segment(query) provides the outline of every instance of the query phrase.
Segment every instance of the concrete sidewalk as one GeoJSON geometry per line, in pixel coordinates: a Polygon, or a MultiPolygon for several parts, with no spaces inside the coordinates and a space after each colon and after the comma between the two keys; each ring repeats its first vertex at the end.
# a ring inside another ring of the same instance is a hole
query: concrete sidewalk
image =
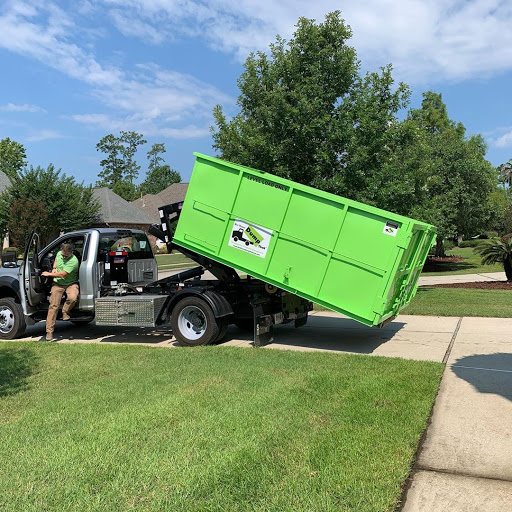
{"type": "Polygon", "coordinates": [[[495,272],[491,273],[472,274],[454,275],[429,276],[424,274],[420,277],[418,282],[419,286],[426,286],[440,284],[446,284],[470,282],[499,281],[506,281],[506,277],[505,272],[495,272]]]}
{"type": "Polygon", "coordinates": [[[478,318],[463,318],[453,334],[453,342],[446,355],[447,363],[436,402],[431,422],[415,465],[411,484],[406,496],[403,512],[432,512],[436,511],[493,512],[512,510],[512,319],[478,318]]]}
{"type": "MultiPolygon", "coordinates": [[[[406,512],[497,512],[512,510],[512,319],[440,317],[402,315],[382,329],[370,328],[332,312],[313,312],[306,326],[296,329],[288,324],[275,328],[275,341],[264,349],[311,350],[354,353],[422,360],[432,360],[447,363],[431,420],[414,466],[402,510],[406,512]]],[[[177,345],[169,331],[89,326],[77,328],[68,323],[58,322],[56,332],[62,343],[106,343],[141,344],[162,347],[173,347],[177,345]]],[[[230,326],[224,346],[251,347],[252,336],[230,326]]],[[[34,340],[44,334],[45,323],[28,328],[26,336],[34,340]]]]}

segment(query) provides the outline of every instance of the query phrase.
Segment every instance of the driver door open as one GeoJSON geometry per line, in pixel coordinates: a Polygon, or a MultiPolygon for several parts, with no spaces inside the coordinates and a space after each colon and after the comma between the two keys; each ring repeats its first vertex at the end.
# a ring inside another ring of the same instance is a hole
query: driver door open
{"type": "Polygon", "coordinates": [[[29,306],[37,307],[45,297],[45,295],[41,280],[41,270],[38,256],[39,244],[39,236],[33,230],[25,249],[23,260],[23,289],[29,306]]]}

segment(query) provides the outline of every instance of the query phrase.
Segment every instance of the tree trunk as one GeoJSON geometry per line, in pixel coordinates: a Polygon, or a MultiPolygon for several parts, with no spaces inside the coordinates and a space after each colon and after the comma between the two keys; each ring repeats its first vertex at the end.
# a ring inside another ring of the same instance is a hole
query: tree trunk
{"type": "Polygon", "coordinates": [[[435,256],[438,257],[444,257],[446,256],[445,251],[443,240],[443,238],[439,236],[436,237],[436,241],[435,256]]]}
{"type": "Polygon", "coordinates": [[[506,274],[507,280],[507,281],[511,282],[512,280],[512,256],[510,256],[504,260],[504,269],[506,274]]]}

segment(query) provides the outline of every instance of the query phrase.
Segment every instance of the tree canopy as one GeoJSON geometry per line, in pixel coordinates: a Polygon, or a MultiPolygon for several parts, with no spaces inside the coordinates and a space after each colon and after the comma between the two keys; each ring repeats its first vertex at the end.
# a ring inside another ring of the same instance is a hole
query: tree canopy
{"type": "Polygon", "coordinates": [[[60,231],[68,231],[88,227],[97,221],[97,213],[100,207],[98,203],[93,197],[92,187],[76,183],[74,178],[62,173],[51,164],[45,169],[39,166],[22,170],[19,175],[0,197],[0,231],[4,236],[8,230],[17,246],[24,247],[28,235],[31,229],[35,229],[42,238],[44,244],[58,235],[60,231]]]}
{"type": "Polygon", "coordinates": [[[176,171],[172,169],[169,165],[164,163],[164,159],[160,155],[166,152],[165,145],[162,143],[155,143],[147,154],[147,158],[149,161],[148,169],[145,180],[140,186],[138,191],[141,195],[148,194],[157,194],[174,183],[179,183],[181,180],[181,175],[176,171]]]}
{"type": "Polygon", "coordinates": [[[134,200],[138,195],[150,193],[155,194],[161,191],[173,183],[180,182],[181,178],[180,174],[165,163],[161,154],[166,152],[164,143],[155,143],[147,153],[149,164],[145,179],[139,187],[134,182],[138,176],[141,168],[135,158],[138,147],[147,143],[142,134],[135,132],[129,132],[121,131],[119,137],[109,133],[101,139],[96,146],[97,150],[105,153],[106,157],[100,163],[102,170],[98,175],[99,179],[95,186],[106,186],[128,201],[134,200]]]}
{"type": "Polygon", "coordinates": [[[7,138],[0,140],[0,171],[4,172],[11,180],[16,178],[18,174],[26,165],[26,152],[23,145],[7,137],[7,138]]]}
{"type": "Polygon", "coordinates": [[[109,133],[101,139],[96,146],[97,151],[100,151],[106,154],[106,158],[99,162],[103,169],[98,175],[99,179],[96,186],[105,186],[112,189],[117,193],[126,199],[133,199],[135,192],[134,180],[138,177],[140,167],[134,158],[138,147],[148,142],[143,137],[143,135],[132,131],[131,132],[121,131],[119,137],[109,133]]]}
{"type": "Polygon", "coordinates": [[[238,99],[240,111],[228,122],[221,106],[215,106],[214,113],[216,128],[212,128],[214,147],[220,151],[222,158],[253,167],[328,191],[360,200],[367,199],[365,192],[374,174],[380,171],[389,151],[387,143],[392,136],[392,124],[398,111],[406,105],[409,91],[403,83],[395,87],[390,66],[381,69],[379,73],[369,73],[361,77],[356,52],[348,43],[352,33],[337,11],[327,15],[324,23],[317,24],[312,20],[300,17],[295,34],[289,42],[279,37],[270,47],[270,57],[261,52],[248,56],[238,83],[241,93],[238,99]]]}

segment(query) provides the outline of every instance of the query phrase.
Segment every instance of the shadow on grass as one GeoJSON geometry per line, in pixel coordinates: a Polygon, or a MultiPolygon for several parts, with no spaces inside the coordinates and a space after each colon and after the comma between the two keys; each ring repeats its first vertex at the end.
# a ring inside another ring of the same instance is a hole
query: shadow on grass
{"type": "Polygon", "coordinates": [[[495,353],[484,355],[480,354],[463,357],[459,359],[453,364],[451,368],[455,375],[471,384],[475,389],[481,393],[497,394],[511,401],[512,401],[512,353],[495,353]]]}
{"type": "Polygon", "coordinates": [[[28,389],[28,377],[33,374],[38,364],[38,359],[32,350],[26,349],[4,349],[0,348],[0,398],[22,392],[28,389]]]}
{"type": "Polygon", "coordinates": [[[481,266],[473,263],[467,262],[434,262],[428,264],[426,263],[422,270],[422,273],[427,274],[433,272],[450,272],[462,270],[475,269],[479,268],[481,266]]]}

